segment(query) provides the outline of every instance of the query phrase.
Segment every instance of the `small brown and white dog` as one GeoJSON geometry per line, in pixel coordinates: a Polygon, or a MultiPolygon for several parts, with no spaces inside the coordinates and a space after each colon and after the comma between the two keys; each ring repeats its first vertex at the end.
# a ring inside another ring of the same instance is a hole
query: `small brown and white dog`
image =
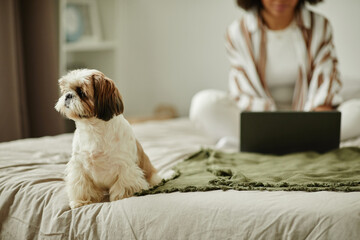
{"type": "Polygon", "coordinates": [[[62,95],[56,104],[55,109],[76,123],[76,130],[74,134],[71,158],[67,165],[66,172],[66,186],[71,208],[102,201],[104,196],[104,192],[108,190],[110,202],[132,196],[134,193],[158,184],[161,180],[135,136],[131,126],[122,114],[124,109],[122,98],[113,81],[97,70],[79,69],[70,72],[58,80],[62,95]]]}

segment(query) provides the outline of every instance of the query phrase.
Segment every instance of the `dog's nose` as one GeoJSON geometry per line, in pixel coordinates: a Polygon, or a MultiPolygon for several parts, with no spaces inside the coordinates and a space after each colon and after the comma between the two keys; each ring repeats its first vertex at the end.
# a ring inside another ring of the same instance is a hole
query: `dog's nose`
{"type": "Polygon", "coordinates": [[[70,93],[69,93],[65,95],[65,101],[72,98],[74,96],[70,93]]]}

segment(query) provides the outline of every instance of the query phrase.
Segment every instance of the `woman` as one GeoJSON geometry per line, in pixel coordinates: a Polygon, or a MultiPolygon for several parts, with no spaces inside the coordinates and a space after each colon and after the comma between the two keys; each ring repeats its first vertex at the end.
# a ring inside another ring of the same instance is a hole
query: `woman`
{"type": "Polygon", "coordinates": [[[229,27],[226,34],[226,47],[231,66],[229,77],[229,93],[213,90],[205,90],[198,93],[193,98],[190,110],[190,118],[212,136],[221,140],[219,144],[230,141],[237,142],[239,130],[239,116],[241,111],[264,111],[285,110],[308,111],[323,111],[337,109],[342,112],[341,136],[342,140],[353,137],[360,136],[360,100],[354,100],[343,103],[339,91],[341,87],[332,35],[332,29],[327,19],[307,9],[304,3],[316,4],[323,0],[237,0],[237,4],[246,11],[240,19],[233,22],[229,27]]]}

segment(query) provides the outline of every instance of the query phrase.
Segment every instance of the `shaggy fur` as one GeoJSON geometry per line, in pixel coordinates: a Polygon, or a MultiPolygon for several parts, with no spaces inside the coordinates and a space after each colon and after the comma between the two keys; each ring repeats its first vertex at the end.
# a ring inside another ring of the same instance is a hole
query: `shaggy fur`
{"type": "Polygon", "coordinates": [[[110,202],[132,196],[134,193],[159,183],[161,179],[137,140],[129,123],[122,115],[124,108],[121,96],[113,81],[97,70],[80,69],[72,71],[60,79],[59,83],[62,94],[57,103],[55,109],[76,123],[76,129],[73,140],[72,156],[66,168],[66,186],[71,208],[79,207],[83,205],[103,201],[104,193],[109,192],[110,202]]]}

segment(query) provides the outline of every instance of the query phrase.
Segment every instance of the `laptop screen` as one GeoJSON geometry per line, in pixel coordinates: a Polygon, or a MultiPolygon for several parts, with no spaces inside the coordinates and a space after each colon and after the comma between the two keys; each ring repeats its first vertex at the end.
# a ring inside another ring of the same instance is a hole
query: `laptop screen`
{"type": "Polygon", "coordinates": [[[242,112],[240,118],[240,151],[245,152],[252,152],[272,154],[282,154],[307,151],[325,152],[339,147],[340,139],[340,129],[341,113],[336,111],[322,112],[297,112],[242,112]]]}

